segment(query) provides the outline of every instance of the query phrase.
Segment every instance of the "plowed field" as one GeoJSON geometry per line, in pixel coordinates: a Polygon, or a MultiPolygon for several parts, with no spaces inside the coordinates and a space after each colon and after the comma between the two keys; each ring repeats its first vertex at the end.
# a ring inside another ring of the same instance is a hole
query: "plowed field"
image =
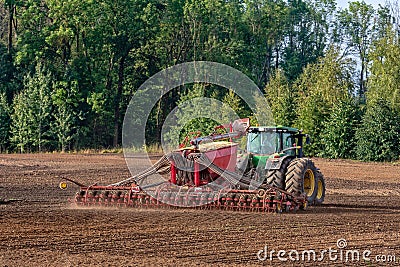
{"type": "MultiPolygon", "coordinates": [[[[0,199],[12,199],[17,201],[0,205],[0,266],[166,266],[217,265],[222,266],[265,265],[329,266],[358,265],[380,265],[382,260],[393,261],[385,264],[400,265],[400,165],[367,163],[349,161],[313,159],[325,176],[327,191],[324,205],[296,213],[284,214],[268,214],[226,211],[178,209],[157,209],[77,208],[67,202],[68,197],[73,197],[78,188],[71,185],[64,192],[57,187],[62,176],[74,178],[87,184],[95,183],[108,184],[130,176],[122,154],[33,154],[29,155],[0,155],[0,199]],[[347,244],[343,240],[338,249],[338,239],[345,239],[347,244]],[[359,252],[360,259],[350,256],[359,252]],[[310,250],[317,252],[315,260],[310,250]],[[367,261],[362,258],[365,250],[367,261]],[[257,258],[257,252],[262,260],[257,258]]],[[[143,168],[143,158],[137,157],[138,172],[143,168]]]]}

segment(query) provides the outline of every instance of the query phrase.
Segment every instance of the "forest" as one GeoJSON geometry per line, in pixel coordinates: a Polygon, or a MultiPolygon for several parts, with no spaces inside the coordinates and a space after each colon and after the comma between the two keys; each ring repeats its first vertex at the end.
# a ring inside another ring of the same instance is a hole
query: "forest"
{"type": "MultiPolygon", "coordinates": [[[[307,150],[308,155],[332,158],[346,158],[370,161],[397,161],[400,155],[400,5],[396,0],[383,3],[376,7],[360,1],[349,2],[348,8],[340,8],[334,0],[101,0],[0,0],[0,153],[21,153],[63,151],[75,151],[88,148],[110,148],[121,147],[121,134],[124,115],[130,100],[142,83],[159,71],[177,64],[194,61],[210,61],[226,64],[246,74],[263,92],[272,110],[276,124],[301,128],[313,138],[307,150]]],[[[163,123],[169,113],[181,102],[194,97],[204,96],[217,99],[229,105],[242,117],[254,116],[232,90],[207,84],[179,87],[165,94],[153,110],[147,124],[146,133],[148,145],[159,143],[163,123]]],[[[213,122],[194,122],[187,127],[209,129],[213,122]]]]}

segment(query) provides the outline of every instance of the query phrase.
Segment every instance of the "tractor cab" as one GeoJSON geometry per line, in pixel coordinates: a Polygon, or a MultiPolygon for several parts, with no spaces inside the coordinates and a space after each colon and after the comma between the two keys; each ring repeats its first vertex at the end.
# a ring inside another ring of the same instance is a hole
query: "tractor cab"
{"type": "MultiPolygon", "coordinates": [[[[298,133],[297,129],[285,127],[251,127],[248,133],[247,144],[247,148],[248,152],[255,154],[270,155],[280,152],[292,147],[295,145],[295,141],[294,134],[298,133]]],[[[285,153],[292,155],[294,155],[295,150],[289,150],[285,153]]]]}
{"type": "Polygon", "coordinates": [[[267,160],[287,157],[300,158],[304,156],[302,148],[303,142],[303,137],[306,137],[307,143],[310,141],[307,135],[301,133],[301,131],[295,128],[279,126],[269,126],[267,127],[251,127],[248,129],[247,140],[247,152],[251,154],[253,159],[253,164],[257,166],[260,163],[265,166],[267,160]]]}
{"type": "Polygon", "coordinates": [[[299,129],[288,127],[278,126],[276,127],[253,127],[249,128],[248,132],[247,141],[247,151],[254,154],[262,155],[283,154],[295,156],[303,156],[301,155],[296,155],[296,150],[301,149],[302,141],[302,137],[306,135],[300,133],[299,129]]]}

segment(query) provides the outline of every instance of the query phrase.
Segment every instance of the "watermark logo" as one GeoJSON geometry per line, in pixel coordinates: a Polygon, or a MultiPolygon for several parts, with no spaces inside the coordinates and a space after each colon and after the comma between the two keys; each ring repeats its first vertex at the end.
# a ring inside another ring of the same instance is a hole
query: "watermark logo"
{"type": "MultiPolygon", "coordinates": [[[[224,88],[232,91],[245,102],[254,115],[258,123],[265,125],[274,125],[273,118],[271,110],[265,97],[261,91],[251,79],[241,72],[229,66],[215,62],[197,61],[176,65],[159,72],[143,83],[134,94],[128,106],[123,123],[122,140],[125,158],[128,168],[133,176],[139,172],[137,164],[137,148],[146,147],[146,127],[148,122],[163,97],[175,88],[202,84],[212,85],[217,88],[224,88]],[[258,107],[262,107],[261,113],[258,107]]],[[[161,130],[161,136],[163,152],[165,154],[178,148],[179,132],[190,121],[197,118],[206,118],[222,124],[228,124],[239,118],[238,114],[227,104],[210,97],[195,97],[181,103],[168,114],[161,130]],[[178,120],[176,114],[182,114],[184,110],[191,110],[185,113],[185,117],[178,120]],[[228,119],[221,118],[222,110],[228,119]]],[[[146,179],[140,181],[140,186],[150,196],[166,204],[185,207],[195,205],[199,206],[213,200],[211,196],[225,189],[217,180],[185,193],[185,199],[196,198],[203,192],[207,192],[201,203],[176,202],[177,197],[171,197],[169,192],[173,191],[181,194],[182,188],[174,183],[166,185],[174,190],[164,190],[166,179],[158,173],[154,173],[146,179]]],[[[146,151],[144,151],[147,162],[139,168],[151,167],[152,163],[146,151]]],[[[190,165],[189,161],[179,165],[190,165]]]]}
{"type": "Polygon", "coordinates": [[[369,263],[373,262],[382,263],[397,263],[396,255],[382,254],[373,255],[372,251],[368,249],[364,250],[354,249],[349,249],[348,244],[346,239],[342,238],[337,240],[336,247],[329,247],[328,249],[320,250],[311,249],[301,250],[277,250],[269,248],[267,245],[262,249],[257,252],[257,257],[259,261],[300,262],[321,262],[325,261],[347,263],[353,263],[364,262],[369,263]]]}
{"type": "Polygon", "coordinates": [[[342,239],[338,239],[336,245],[337,243],[337,248],[339,249],[343,249],[347,247],[347,243],[346,239],[340,238],[342,239]]]}

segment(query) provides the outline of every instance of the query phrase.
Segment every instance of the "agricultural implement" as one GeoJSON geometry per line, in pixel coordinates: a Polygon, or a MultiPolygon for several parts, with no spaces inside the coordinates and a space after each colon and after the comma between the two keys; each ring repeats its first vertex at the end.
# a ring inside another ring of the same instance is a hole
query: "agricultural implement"
{"type": "MultiPolygon", "coordinates": [[[[109,185],[85,185],[70,179],[65,179],[78,185],[80,189],[72,201],[78,205],[87,206],[165,207],[188,207],[206,209],[220,209],[271,212],[294,211],[305,208],[310,205],[317,205],[323,202],[325,194],[325,184],[323,175],[310,159],[303,156],[303,138],[309,144],[309,137],[297,129],[288,127],[249,127],[249,119],[240,119],[231,124],[218,127],[228,129],[225,133],[193,138],[189,144],[183,144],[180,149],[170,152],[159,159],[154,165],[142,172],[128,179],[109,185]],[[238,143],[232,141],[242,137],[247,138],[246,147],[243,153],[239,153],[238,143]]],[[[60,188],[66,188],[67,184],[61,181],[60,188]]]]}

